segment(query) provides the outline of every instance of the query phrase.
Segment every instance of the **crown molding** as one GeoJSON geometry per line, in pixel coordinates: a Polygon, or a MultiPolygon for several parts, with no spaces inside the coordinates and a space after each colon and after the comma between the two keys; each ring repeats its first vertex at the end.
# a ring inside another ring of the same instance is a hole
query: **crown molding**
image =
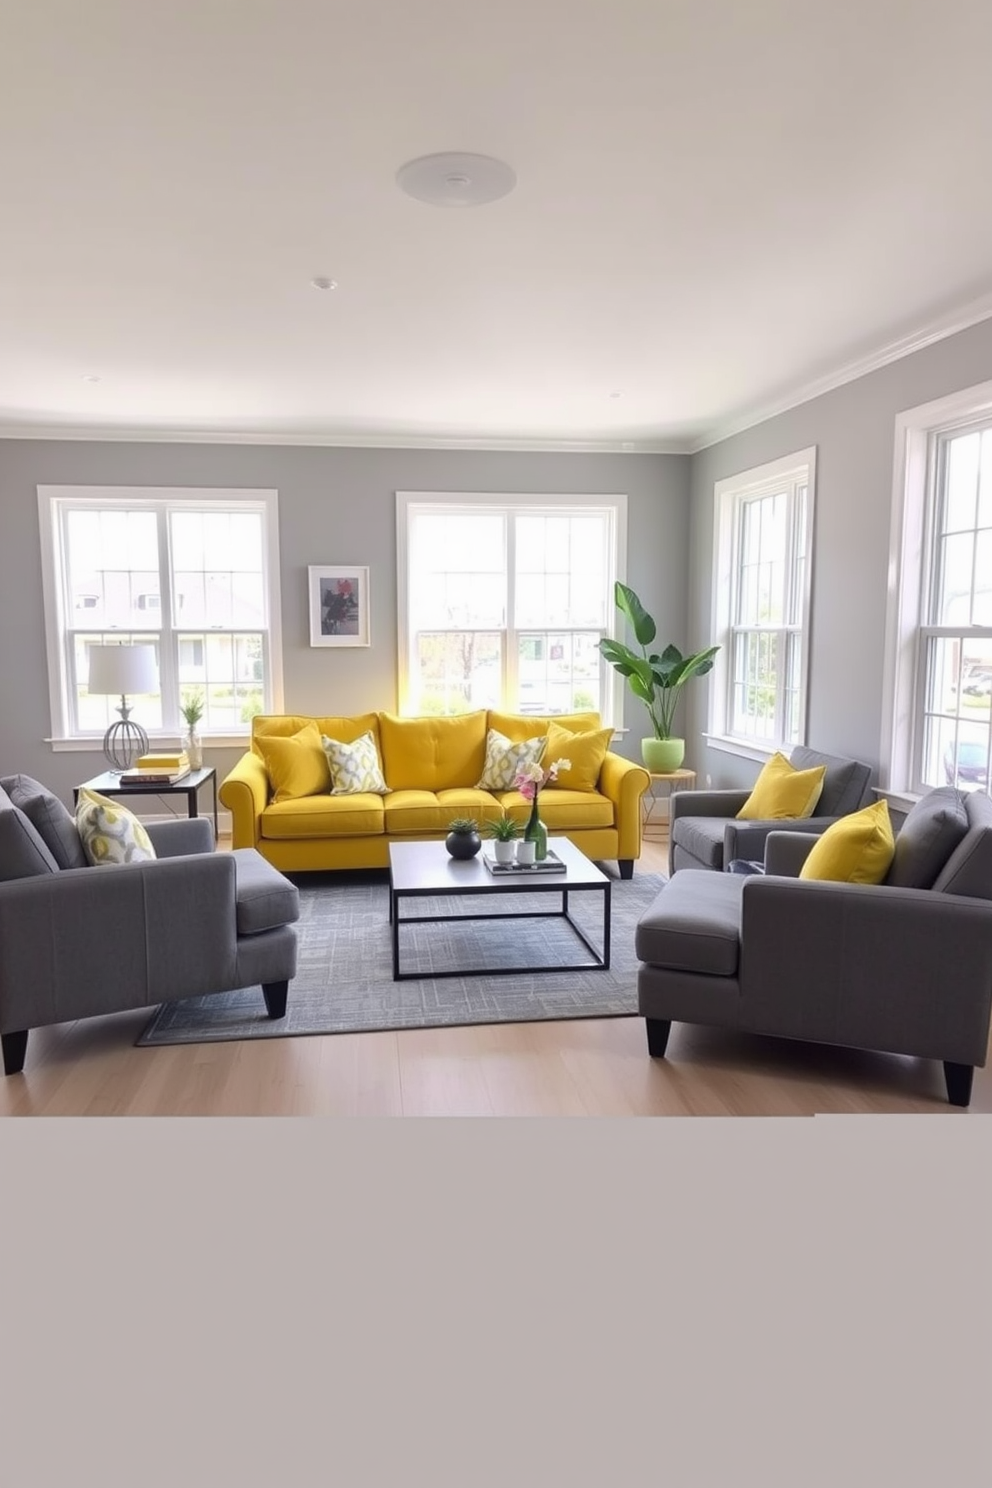
{"type": "Polygon", "coordinates": [[[594,439],[513,438],[393,435],[271,431],[191,430],[172,428],[54,424],[0,424],[0,439],[106,442],[174,443],[328,447],[388,449],[455,450],[501,452],[647,454],[686,454],[691,453],[685,441],[594,439]]]}
{"type": "Polygon", "coordinates": [[[692,455],[884,367],[992,317],[992,291],[967,304],[946,312],[914,331],[833,371],[801,385],[780,399],[760,405],[732,420],[715,426],[704,434],[686,441],[685,452],[692,455]]]}

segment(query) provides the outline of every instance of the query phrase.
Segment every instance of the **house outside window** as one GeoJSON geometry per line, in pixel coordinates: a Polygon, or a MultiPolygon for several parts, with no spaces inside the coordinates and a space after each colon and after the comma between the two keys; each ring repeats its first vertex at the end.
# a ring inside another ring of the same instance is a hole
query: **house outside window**
{"type": "Polygon", "coordinates": [[[883,741],[883,785],[892,795],[912,798],[940,785],[989,791],[992,759],[992,383],[902,413],[897,421],[891,568],[896,580],[890,594],[886,641],[886,735],[883,741]]]}
{"type": "Polygon", "coordinates": [[[626,535],[626,498],[622,496],[519,496],[398,492],[397,496],[399,669],[400,711],[409,714],[451,714],[490,707],[540,715],[596,710],[607,724],[620,722],[622,699],[615,672],[604,663],[597,647],[614,625],[613,586],[621,571],[626,535]]]}
{"type": "Polygon", "coordinates": [[[40,487],[39,504],[54,747],[83,747],[99,737],[116,715],[117,699],[88,693],[88,657],[90,645],[150,641],[156,649],[159,692],[130,702],[135,715],[150,734],[177,735],[183,731],[180,703],[193,692],[202,693],[205,709],[201,732],[217,741],[241,742],[249,730],[252,714],[281,707],[276,492],[40,487]]]}
{"type": "Polygon", "coordinates": [[[713,643],[721,645],[713,667],[708,742],[760,757],[805,741],[808,674],[810,589],[815,478],[815,447],[716,483],[715,491],[714,626],[713,643]]]}

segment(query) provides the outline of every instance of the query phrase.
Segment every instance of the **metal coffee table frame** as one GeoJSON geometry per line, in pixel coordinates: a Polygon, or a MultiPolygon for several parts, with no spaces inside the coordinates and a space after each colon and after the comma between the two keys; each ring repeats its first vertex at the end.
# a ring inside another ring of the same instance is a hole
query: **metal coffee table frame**
{"type": "Polygon", "coordinates": [[[555,852],[566,862],[566,873],[493,876],[479,856],[464,862],[450,858],[442,842],[390,843],[389,916],[392,935],[393,980],[398,981],[481,975],[514,975],[604,969],[610,967],[611,879],[594,865],[567,838],[551,838],[555,852]],[[407,925],[461,921],[501,921],[523,919],[565,919],[592,959],[569,963],[503,967],[463,967],[451,970],[403,971],[400,964],[400,927],[407,925]],[[560,908],[548,910],[519,910],[481,914],[400,916],[400,904],[404,898],[489,896],[521,893],[560,896],[560,908]],[[569,913],[569,893],[578,890],[603,893],[603,946],[600,952],[569,913]]]}

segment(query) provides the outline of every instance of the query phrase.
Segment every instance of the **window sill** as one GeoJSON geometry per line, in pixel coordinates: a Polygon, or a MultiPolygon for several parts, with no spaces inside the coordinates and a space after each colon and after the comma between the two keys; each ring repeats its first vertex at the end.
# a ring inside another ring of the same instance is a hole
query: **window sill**
{"type": "Polygon", "coordinates": [[[889,805],[901,813],[907,813],[922,799],[922,795],[908,791],[902,791],[879,787],[872,787],[873,793],[877,798],[886,800],[889,805]]]}
{"type": "MultiPolygon", "coordinates": [[[[55,753],[64,752],[95,753],[103,754],[103,736],[95,736],[67,738],[48,738],[44,740],[55,753]]],[[[250,741],[250,730],[240,734],[201,735],[204,749],[219,748],[246,748],[250,741]]],[[[149,735],[149,748],[177,748],[183,738],[178,732],[149,735]]]]}
{"type": "Polygon", "coordinates": [[[763,745],[723,735],[704,733],[703,737],[707,746],[721,752],[761,763],[765,762],[780,750],[784,752],[786,747],[777,744],[763,745]]]}

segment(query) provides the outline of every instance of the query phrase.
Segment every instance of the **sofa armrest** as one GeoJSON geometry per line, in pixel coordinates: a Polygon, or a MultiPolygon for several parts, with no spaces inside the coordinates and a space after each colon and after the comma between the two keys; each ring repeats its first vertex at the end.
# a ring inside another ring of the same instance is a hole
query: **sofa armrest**
{"type": "Polygon", "coordinates": [[[232,817],[232,844],[233,848],[256,847],[260,837],[260,817],[269,800],[269,783],[264,764],[260,757],[250,751],[242,756],[219,787],[219,798],[222,804],[230,810],[232,817]]]}
{"type": "Polygon", "coordinates": [[[733,789],[677,791],[671,794],[669,805],[671,826],[680,817],[718,817],[734,818],[749,797],[751,791],[733,789]]]}
{"type": "Polygon", "coordinates": [[[800,819],[747,820],[727,821],[724,834],[724,864],[739,858],[761,861],[764,857],[767,839],[773,831],[808,834],[813,837],[820,835],[840,817],[811,817],[800,819]]]}
{"type": "Polygon", "coordinates": [[[0,1031],[6,1032],[211,992],[235,985],[236,949],[236,867],[231,853],[205,853],[116,866],[75,869],[0,884],[0,1031]]]}
{"type": "Polygon", "coordinates": [[[797,878],[817,839],[814,834],[785,830],[773,830],[766,838],[764,857],[764,866],[766,874],[797,878]]]}
{"type": "Polygon", "coordinates": [[[212,825],[206,818],[197,817],[189,819],[180,818],[172,822],[156,822],[144,823],[158,859],[213,852],[215,847],[212,825]]]}
{"type": "Polygon", "coordinates": [[[600,770],[598,790],[614,803],[614,820],[618,835],[617,859],[636,859],[640,856],[642,822],[640,801],[650,783],[649,773],[644,767],[612,752],[607,752],[600,770]]]}
{"type": "Polygon", "coordinates": [[[743,882],[740,986],[747,1027],[757,1032],[980,1065],[986,1062],[992,995],[992,903],[924,890],[757,876],[743,882]]]}

